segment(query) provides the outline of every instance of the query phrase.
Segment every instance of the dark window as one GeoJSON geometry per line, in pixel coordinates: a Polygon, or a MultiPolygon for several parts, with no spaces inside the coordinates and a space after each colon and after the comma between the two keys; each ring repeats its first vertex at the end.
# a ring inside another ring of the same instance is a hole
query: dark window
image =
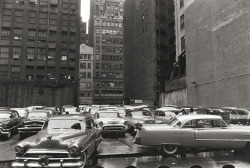
{"type": "Polygon", "coordinates": [[[181,51],[185,50],[185,37],[184,35],[181,39],[181,51]]]}
{"type": "Polygon", "coordinates": [[[184,14],[180,16],[180,20],[181,30],[185,29],[184,28],[184,14]]]}

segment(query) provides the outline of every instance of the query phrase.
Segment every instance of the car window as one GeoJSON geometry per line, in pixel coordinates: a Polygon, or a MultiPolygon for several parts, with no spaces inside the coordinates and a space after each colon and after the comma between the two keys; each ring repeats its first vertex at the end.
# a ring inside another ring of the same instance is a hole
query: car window
{"type": "Polygon", "coordinates": [[[159,114],[159,116],[165,116],[165,112],[160,111],[159,114]]]}
{"type": "Polygon", "coordinates": [[[68,119],[59,119],[61,120],[55,119],[53,119],[49,121],[48,125],[48,129],[75,129],[71,127],[76,123],[80,123],[81,129],[84,130],[85,130],[85,124],[82,120],[68,119]]]}
{"type": "Polygon", "coordinates": [[[197,124],[198,124],[196,120],[191,120],[187,122],[183,125],[182,129],[183,128],[197,128],[197,124]]]}

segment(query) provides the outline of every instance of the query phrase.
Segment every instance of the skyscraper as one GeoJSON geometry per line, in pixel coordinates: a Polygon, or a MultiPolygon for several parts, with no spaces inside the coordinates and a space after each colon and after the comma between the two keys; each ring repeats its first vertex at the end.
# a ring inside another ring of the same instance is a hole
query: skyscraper
{"type": "Polygon", "coordinates": [[[94,48],[94,61],[93,59],[94,67],[94,91],[93,104],[123,104],[123,6],[124,0],[93,0],[90,5],[91,7],[90,13],[89,34],[89,45],[94,48]]]}

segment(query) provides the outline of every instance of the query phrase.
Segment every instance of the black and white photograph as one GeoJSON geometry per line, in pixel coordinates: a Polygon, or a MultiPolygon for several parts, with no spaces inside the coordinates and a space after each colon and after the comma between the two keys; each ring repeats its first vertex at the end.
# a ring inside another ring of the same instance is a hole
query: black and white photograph
{"type": "Polygon", "coordinates": [[[0,168],[250,168],[250,162],[250,0],[0,0],[0,168]]]}

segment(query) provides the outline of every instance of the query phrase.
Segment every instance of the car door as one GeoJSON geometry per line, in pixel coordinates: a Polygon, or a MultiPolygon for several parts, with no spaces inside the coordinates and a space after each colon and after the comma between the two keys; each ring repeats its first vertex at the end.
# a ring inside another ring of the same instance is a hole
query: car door
{"type": "Polygon", "coordinates": [[[210,119],[204,120],[206,119],[199,121],[196,122],[202,122],[202,124],[200,124],[204,126],[198,126],[198,127],[195,132],[196,136],[198,139],[199,147],[202,148],[211,148],[224,149],[228,149],[230,148],[231,140],[231,135],[229,130],[228,132],[228,128],[227,126],[222,120],[218,119],[210,119]]]}
{"type": "Polygon", "coordinates": [[[96,145],[95,140],[96,142],[96,129],[94,121],[91,119],[89,119],[85,122],[87,122],[86,125],[87,123],[86,128],[87,133],[88,131],[88,138],[87,143],[88,147],[87,151],[87,155],[90,155],[95,149],[96,145]]]}

